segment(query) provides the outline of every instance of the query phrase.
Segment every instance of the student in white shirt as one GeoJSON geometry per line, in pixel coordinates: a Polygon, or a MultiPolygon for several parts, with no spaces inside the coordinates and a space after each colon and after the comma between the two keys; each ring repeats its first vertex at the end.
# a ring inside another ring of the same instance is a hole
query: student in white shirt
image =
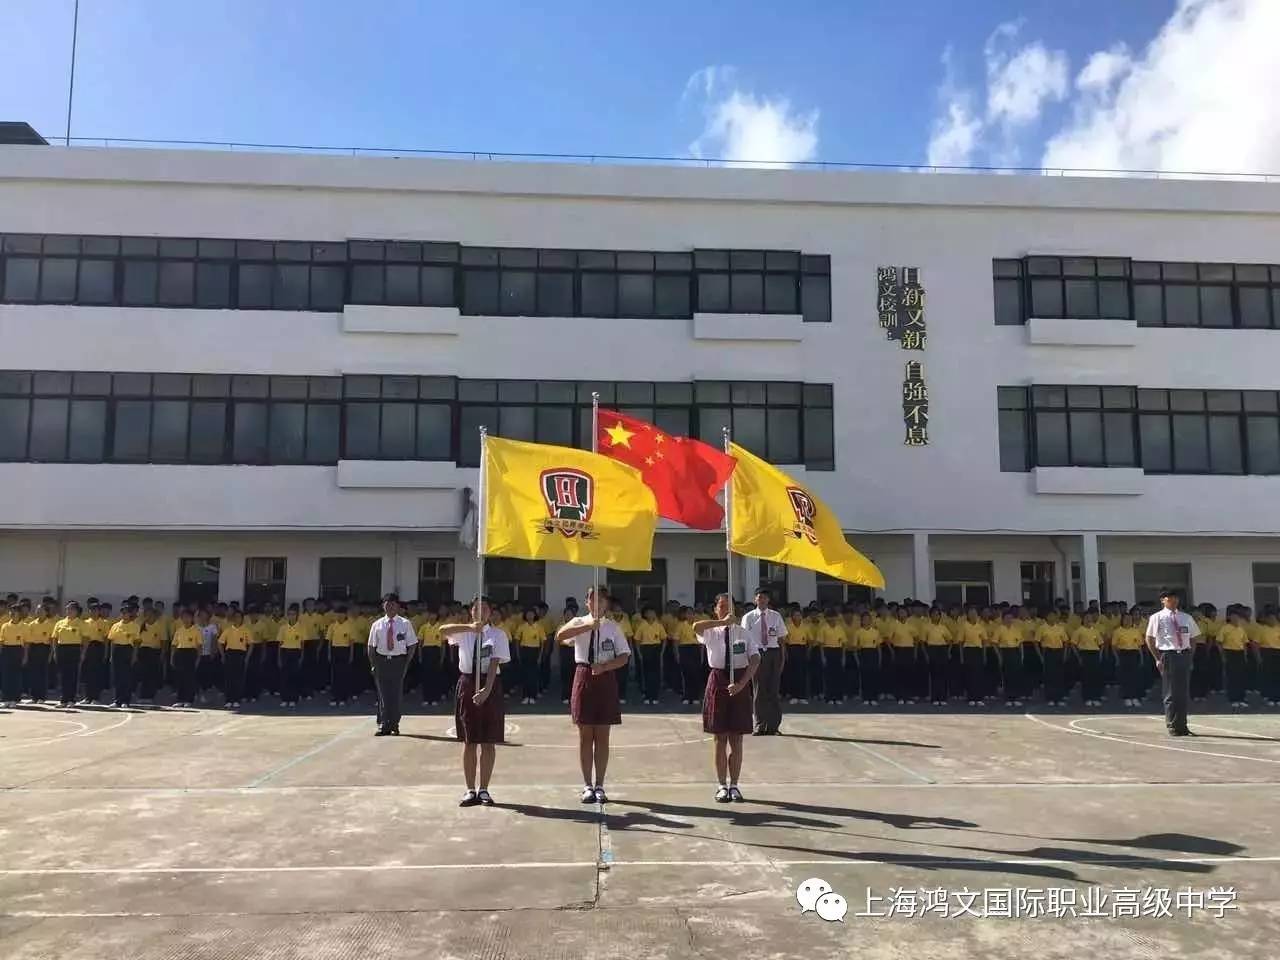
{"type": "Polygon", "coordinates": [[[761,652],[761,660],[753,686],[754,735],[775,735],[779,733],[782,718],[781,679],[786,660],[786,647],[782,641],[787,635],[787,627],[780,613],[770,607],[771,596],[769,590],[762,586],[754,594],[755,607],[742,616],[741,627],[756,640],[761,652]]]}
{"type": "Polygon", "coordinates": [[[1165,590],[1160,597],[1163,608],[1149,618],[1145,636],[1147,646],[1161,675],[1167,729],[1172,737],[1193,736],[1187,725],[1187,716],[1190,697],[1190,678],[1193,655],[1193,641],[1200,633],[1199,626],[1191,616],[1179,610],[1179,595],[1173,591],[1165,590]]]}
{"type": "Polygon", "coordinates": [[[610,603],[605,589],[588,589],[586,600],[588,614],[570,619],[555,634],[563,656],[571,647],[575,665],[571,698],[571,716],[579,731],[580,766],[584,781],[581,803],[603,803],[607,801],[604,784],[609,758],[610,727],[621,723],[618,684],[613,672],[627,667],[630,657],[629,645],[618,623],[604,616],[610,603]]]}
{"type": "Polygon", "coordinates": [[[698,621],[693,624],[693,630],[706,651],[709,670],[703,701],[703,729],[714,736],[714,761],[719,787],[715,795],[716,802],[742,802],[744,798],[738,786],[743,760],[743,735],[752,731],[751,681],[756,675],[760,662],[759,638],[739,625],[729,594],[717,596],[715,612],[719,619],[698,621]],[[733,682],[729,678],[729,663],[733,665],[733,682]]]}
{"type": "Polygon", "coordinates": [[[455,735],[463,744],[463,771],[466,788],[459,806],[494,805],[489,787],[496,760],[496,744],[505,742],[505,704],[498,666],[511,661],[510,641],[505,632],[490,623],[492,611],[488,597],[476,597],[471,606],[472,623],[443,625],[440,629],[440,636],[458,651],[458,678],[455,696],[455,735]],[[481,680],[477,688],[477,674],[481,680]]]}
{"type": "Polygon", "coordinates": [[[401,719],[404,678],[412,649],[418,642],[412,623],[401,615],[398,595],[389,592],[383,599],[384,616],[373,622],[370,628],[367,645],[369,660],[372,667],[377,693],[377,736],[399,735],[399,724],[401,719]]]}

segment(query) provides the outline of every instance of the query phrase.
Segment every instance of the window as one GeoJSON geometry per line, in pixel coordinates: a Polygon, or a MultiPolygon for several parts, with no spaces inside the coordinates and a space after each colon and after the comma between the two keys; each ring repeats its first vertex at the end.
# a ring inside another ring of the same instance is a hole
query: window
{"type": "Polygon", "coordinates": [[[543,601],[545,593],[545,563],[541,561],[496,557],[483,558],[485,593],[496,603],[513,603],[521,607],[532,605],[543,601]]]}
{"type": "Polygon", "coordinates": [[[954,605],[983,607],[990,605],[992,592],[992,564],[988,562],[960,561],[934,561],[935,597],[937,602],[949,607],[954,605]]]}
{"type": "Polygon", "coordinates": [[[822,573],[816,573],[816,601],[820,607],[841,607],[851,604],[870,603],[874,598],[874,589],[862,585],[850,584],[822,573]]]}
{"type": "Polygon", "coordinates": [[[270,604],[282,607],[286,599],[287,564],[286,557],[249,557],[245,562],[244,603],[248,606],[263,606],[270,604]]]}
{"type": "Polygon", "coordinates": [[[1180,599],[1180,603],[1183,608],[1189,608],[1193,605],[1191,586],[1191,567],[1189,563],[1135,563],[1133,567],[1135,587],[1135,603],[1142,605],[1154,605],[1159,603],[1160,592],[1168,590],[1178,592],[1180,599]]]}
{"type": "MultiPolygon", "coordinates": [[[[343,416],[345,444],[342,456],[346,459],[418,459],[423,460],[450,459],[452,450],[452,401],[455,383],[449,378],[352,376],[345,378],[343,416]],[[419,402],[420,397],[433,402],[419,402]]],[[[326,442],[332,440],[336,448],[337,425],[336,418],[331,427],[326,423],[326,442]]]]}
{"type": "Polygon", "coordinates": [[[1140,326],[1274,329],[1280,322],[1280,267],[1257,264],[1161,262],[1135,262],[1133,266],[1133,290],[1134,316],[1140,326]]]}
{"type": "Polygon", "coordinates": [[[364,605],[373,605],[378,603],[382,594],[382,560],[378,557],[321,557],[320,562],[320,585],[319,598],[329,602],[356,603],[364,605]]]}
{"type": "Polygon", "coordinates": [[[452,603],[455,598],[455,571],[453,558],[419,558],[419,564],[417,600],[434,610],[443,605],[452,603]]]}
{"type": "Polygon", "coordinates": [[[728,590],[728,560],[724,558],[695,560],[694,604],[701,606],[714,604],[716,596],[728,590]]]}
{"type": "Polygon", "coordinates": [[[177,595],[178,604],[184,606],[209,605],[217,602],[219,594],[220,558],[184,558],[179,561],[179,581],[177,595]]]}
{"type": "MultiPolygon", "coordinates": [[[[1079,562],[1072,562],[1070,566],[1071,582],[1071,597],[1072,601],[1086,602],[1084,585],[1081,579],[1081,566],[1079,562]]],[[[1106,562],[1099,561],[1098,566],[1099,598],[1097,598],[1100,603],[1108,603],[1108,597],[1106,571],[1106,562]]]]}
{"type": "Polygon", "coordinates": [[[632,614],[642,613],[645,608],[651,606],[661,615],[666,604],[667,588],[667,573],[666,560],[662,558],[653,558],[652,569],[648,571],[626,571],[608,570],[607,575],[607,585],[610,596],[622,609],[632,614]]]}
{"type": "Polygon", "coordinates": [[[1254,610],[1256,614],[1261,614],[1269,608],[1273,611],[1280,608],[1280,563],[1270,562],[1262,562],[1252,564],[1254,589],[1254,610]]]}
{"type": "Polygon", "coordinates": [[[752,594],[758,587],[770,590],[771,606],[780,607],[788,602],[788,566],[784,564],[767,561],[760,561],[760,582],[756,584],[747,584],[747,591],[752,594]]]}
{"type": "Polygon", "coordinates": [[[1024,472],[1030,469],[1031,461],[1029,454],[1029,421],[1027,411],[1028,390],[1023,387],[997,387],[999,454],[1000,470],[1006,472],[1024,472]]]}
{"type": "Polygon", "coordinates": [[[1129,287],[1130,263],[1124,258],[1029,256],[1020,260],[993,260],[993,293],[996,323],[1000,325],[1018,325],[1033,317],[1056,318],[1129,318],[1131,314],[1129,287]]]}
{"type": "Polygon", "coordinates": [[[1056,595],[1055,565],[1052,561],[1042,562],[1022,562],[1020,566],[1021,588],[1021,603],[1042,610],[1053,607],[1056,595]]]}

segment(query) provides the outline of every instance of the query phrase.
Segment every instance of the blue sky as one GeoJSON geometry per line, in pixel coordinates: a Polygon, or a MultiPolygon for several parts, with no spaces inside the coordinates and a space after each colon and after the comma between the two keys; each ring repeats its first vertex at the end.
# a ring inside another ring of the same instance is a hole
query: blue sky
{"type": "MultiPolygon", "coordinates": [[[[826,159],[879,162],[1038,163],[1051,140],[1079,128],[1096,139],[1117,135],[1127,91],[1155,68],[1148,46],[1174,16],[1179,0],[932,0],[792,2],[507,2],[429,2],[418,0],[82,0],[73,135],[490,150],[724,156],[772,160],[826,159]],[[1110,50],[1116,57],[1098,66],[1105,89],[1080,87],[1080,72],[1110,50]],[[1089,133],[1100,119],[1113,126],[1089,133]]],[[[0,119],[26,119],[49,138],[63,135],[72,0],[0,0],[0,36],[7,37],[0,65],[0,119]]],[[[1246,19],[1228,28],[1246,36],[1269,26],[1280,0],[1180,0],[1191,40],[1210,30],[1197,22],[1212,13],[1246,19]]],[[[1149,160],[1149,141],[1114,159],[1140,165],[1149,160]]],[[[1268,134],[1260,154],[1221,158],[1262,163],[1274,155],[1268,134]]],[[[1269,45],[1258,51],[1259,71],[1276,70],[1269,45]]],[[[1104,146],[1089,140],[1078,159],[1107,156],[1104,146]]]]}

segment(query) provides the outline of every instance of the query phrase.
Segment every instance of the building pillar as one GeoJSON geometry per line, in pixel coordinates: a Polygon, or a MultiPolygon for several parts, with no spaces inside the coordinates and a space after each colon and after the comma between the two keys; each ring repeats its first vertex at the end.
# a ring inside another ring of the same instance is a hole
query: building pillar
{"type": "Polygon", "coordinates": [[[918,532],[913,534],[913,599],[927,603],[931,603],[934,597],[934,590],[930,549],[930,539],[928,533],[918,532]]]}
{"type": "Polygon", "coordinates": [[[1081,580],[1084,594],[1083,598],[1086,608],[1090,602],[1100,601],[1100,586],[1098,568],[1098,538],[1096,533],[1083,533],[1081,537],[1081,580]]]}

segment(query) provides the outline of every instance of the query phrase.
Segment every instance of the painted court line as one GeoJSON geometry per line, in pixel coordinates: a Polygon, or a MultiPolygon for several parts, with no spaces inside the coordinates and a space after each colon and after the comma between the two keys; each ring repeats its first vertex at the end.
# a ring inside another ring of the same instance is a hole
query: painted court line
{"type": "Polygon", "coordinates": [[[259,787],[275,777],[302,763],[337,743],[343,739],[352,735],[362,726],[368,726],[369,717],[360,717],[350,724],[347,729],[341,731],[319,745],[294,757],[253,781],[247,785],[250,789],[259,787]]]}
{"type": "MultiPolygon", "coordinates": [[[[1143,749],[1155,749],[1216,758],[1248,761],[1271,764],[1280,764],[1280,759],[1274,759],[1197,750],[1165,744],[1122,738],[1075,727],[1052,724],[1027,712],[1024,717],[1033,722],[1054,730],[1091,738],[1129,745],[1143,749]]],[[[1123,717],[1100,717],[1095,720],[1118,719],[1123,717]]],[[[1079,723],[1076,719],[1072,724],[1079,723]]]]}
{"type": "MultiPolygon", "coordinates": [[[[1069,725],[1075,730],[1080,732],[1107,735],[1090,727],[1083,726],[1086,722],[1095,723],[1100,723],[1120,718],[1114,717],[1083,717],[1072,720],[1069,725]]],[[[1209,744],[1221,743],[1225,738],[1219,737],[1199,735],[1195,742],[1209,744]]],[[[1223,729],[1196,722],[1196,728],[1197,732],[1201,730],[1219,730],[1223,729]]],[[[1144,745],[1153,745],[1155,741],[1134,739],[1133,742],[1140,743],[1144,745]]],[[[1163,724],[1163,718],[1157,717],[1146,718],[1163,724]]],[[[1140,732],[1128,736],[1137,737],[1144,737],[1148,735],[1140,732]]],[[[1226,731],[1239,736],[1240,731],[1226,731]]],[[[1125,733],[1121,731],[1114,734],[1123,737],[1125,733]]],[[[1263,759],[1265,758],[1251,757],[1248,759],[1263,759]]],[[[1192,752],[1203,753],[1197,750],[1192,752]]]]}
{"type": "Polygon", "coordinates": [[[903,772],[925,784],[933,784],[936,782],[931,778],[915,771],[875,750],[854,741],[851,745],[871,756],[903,772]]]}

